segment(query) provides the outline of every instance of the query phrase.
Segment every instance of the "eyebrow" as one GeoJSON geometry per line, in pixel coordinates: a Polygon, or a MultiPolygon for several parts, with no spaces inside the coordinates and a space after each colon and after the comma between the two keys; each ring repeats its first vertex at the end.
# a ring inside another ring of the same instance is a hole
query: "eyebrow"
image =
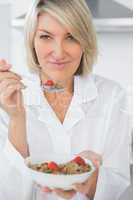
{"type": "MultiPolygon", "coordinates": [[[[38,29],[38,31],[41,31],[51,35],[55,35],[50,32],[44,29],[38,29]]],[[[68,32],[66,35],[70,35],[72,34],[68,32]]]]}
{"type": "Polygon", "coordinates": [[[53,34],[48,31],[47,31],[44,29],[38,29],[38,31],[46,32],[47,33],[53,35],[53,34]]]}

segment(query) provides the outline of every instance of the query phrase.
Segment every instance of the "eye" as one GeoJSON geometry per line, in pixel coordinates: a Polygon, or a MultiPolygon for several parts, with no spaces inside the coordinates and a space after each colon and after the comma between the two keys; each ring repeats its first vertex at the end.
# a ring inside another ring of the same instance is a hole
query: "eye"
{"type": "Polygon", "coordinates": [[[67,39],[71,41],[76,41],[76,40],[72,35],[68,35],[67,39]]]}
{"type": "Polygon", "coordinates": [[[40,37],[39,35],[40,39],[47,39],[48,40],[52,38],[48,35],[40,35],[40,37]]]}

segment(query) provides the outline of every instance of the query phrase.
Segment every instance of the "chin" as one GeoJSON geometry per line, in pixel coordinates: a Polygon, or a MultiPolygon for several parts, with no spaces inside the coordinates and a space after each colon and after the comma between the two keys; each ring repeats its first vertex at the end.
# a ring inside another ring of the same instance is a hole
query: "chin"
{"type": "MultiPolygon", "coordinates": [[[[66,76],[62,76],[58,75],[57,76],[53,76],[53,80],[57,82],[61,82],[65,80],[66,78],[66,76]]],[[[52,76],[51,77],[52,79],[52,76]]]]}
{"type": "Polygon", "coordinates": [[[62,80],[67,77],[68,77],[67,73],[64,71],[51,71],[45,74],[48,74],[48,76],[56,80],[61,80],[62,78],[62,80]]]}
{"type": "Polygon", "coordinates": [[[44,73],[45,74],[50,78],[55,81],[60,82],[67,80],[73,77],[74,77],[75,70],[73,73],[69,71],[63,70],[58,71],[60,70],[56,71],[58,70],[54,71],[56,70],[52,71],[54,70],[48,70],[44,69],[46,70],[42,69],[44,73]]]}

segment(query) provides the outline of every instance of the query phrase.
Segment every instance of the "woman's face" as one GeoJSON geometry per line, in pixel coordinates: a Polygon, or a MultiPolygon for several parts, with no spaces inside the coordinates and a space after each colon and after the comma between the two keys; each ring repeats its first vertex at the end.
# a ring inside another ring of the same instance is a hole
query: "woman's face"
{"type": "Polygon", "coordinates": [[[73,77],[74,74],[79,66],[81,60],[82,54],[82,49],[78,41],[74,39],[70,33],[70,30],[69,30],[62,25],[58,20],[47,13],[45,13],[38,17],[38,23],[36,32],[34,40],[34,46],[38,60],[39,63],[41,68],[42,73],[48,77],[56,81],[64,81],[69,79],[73,77]]]}

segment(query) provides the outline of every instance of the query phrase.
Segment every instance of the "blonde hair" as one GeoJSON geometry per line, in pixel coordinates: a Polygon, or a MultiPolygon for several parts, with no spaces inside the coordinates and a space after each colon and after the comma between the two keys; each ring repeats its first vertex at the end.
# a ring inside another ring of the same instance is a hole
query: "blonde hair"
{"type": "Polygon", "coordinates": [[[97,45],[96,34],[92,21],[92,19],[90,11],[85,1],[86,0],[35,0],[31,8],[28,13],[26,18],[25,29],[25,42],[27,59],[27,63],[30,69],[35,71],[38,70],[39,66],[38,60],[36,54],[34,47],[34,39],[36,31],[38,16],[43,13],[46,12],[57,18],[63,25],[69,27],[72,31],[72,35],[80,44],[83,50],[83,54],[81,60],[81,62],[77,71],[76,74],[85,74],[89,73],[92,69],[93,65],[96,60],[97,56],[97,45]]]}

